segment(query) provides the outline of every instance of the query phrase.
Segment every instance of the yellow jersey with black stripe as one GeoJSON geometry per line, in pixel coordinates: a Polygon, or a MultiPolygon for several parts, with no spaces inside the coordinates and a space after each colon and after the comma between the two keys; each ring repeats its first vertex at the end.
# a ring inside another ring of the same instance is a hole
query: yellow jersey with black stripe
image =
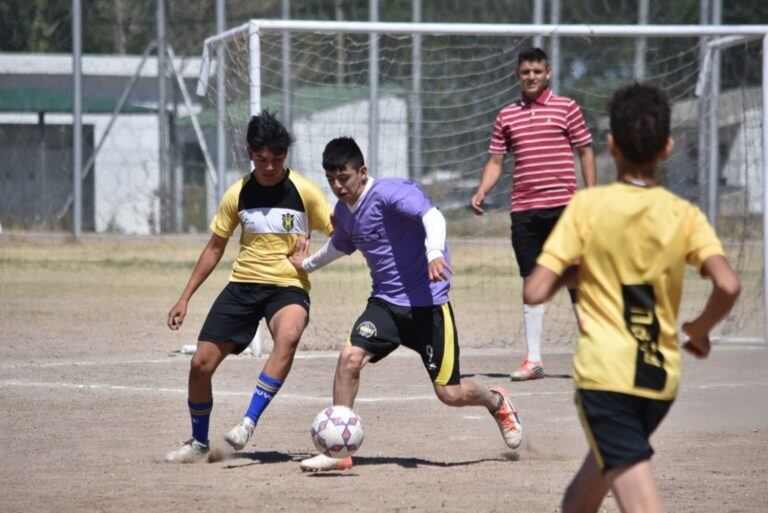
{"type": "Polygon", "coordinates": [[[306,272],[296,270],[286,257],[291,253],[300,234],[308,234],[313,230],[319,230],[330,236],[332,232],[331,212],[324,195],[317,185],[294,170],[288,169],[285,177],[279,184],[272,186],[262,186],[251,173],[234,184],[225,192],[217,212],[210,225],[211,230],[217,235],[226,238],[231,237],[238,225],[242,226],[240,241],[241,248],[230,275],[230,281],[300,287],[309,292],[310,284],[306,272]]]}
{"type": "Polygon", "coordinates": [[[714,231],[699,208],[661,187],[644,187],[618,182],[611,185],[591,188],[578,192],[566,208],[545,244],[537,263],[561,275],[568,266],[579,263],[578,309],[580,324],[580,336],[574,359],[574,379],[576,388],[619,392],[655,399],[670,400],[676,396],[680,374],[680,355],[677,322],[686,262],[700,269],[705,260],[714,255],[723,255],[723,248],[714,231]]]}

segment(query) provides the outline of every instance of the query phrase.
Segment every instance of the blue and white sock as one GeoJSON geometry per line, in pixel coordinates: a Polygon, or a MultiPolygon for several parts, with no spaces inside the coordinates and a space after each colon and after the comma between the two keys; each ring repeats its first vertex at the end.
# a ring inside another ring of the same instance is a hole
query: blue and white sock
{"type": "Polygon", "coordinates": [[[248,418],[252,420],[255,425],[257,423],[261,415],[282,386],[283,382],[274,378],[269,377],[263,372],[261,372],[257,385],[252,397],[251,402],[245,415],[248,418]]]}
{"type": "Polygon", "coordinates": [[[208,437],[210,416],[212,408],[213,402],[212,400],[204,403],[195,403],[188,399],[188,404],[191,420],[193,438],[202,444],[208,445],[208,437]]]}

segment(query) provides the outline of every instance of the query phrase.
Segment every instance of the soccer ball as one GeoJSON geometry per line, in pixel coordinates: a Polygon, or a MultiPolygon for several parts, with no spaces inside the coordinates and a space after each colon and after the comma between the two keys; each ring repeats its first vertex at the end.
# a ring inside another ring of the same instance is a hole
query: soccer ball
{"type": "Polygon", "coordinates": [[[362,444],[364,433],[361,419],[353,410],[345,406],[335,405],[324,409],[315,417],[311,431],[312,440],[317,450],[329,457],[341,458],[352,455],[362,444]]]}

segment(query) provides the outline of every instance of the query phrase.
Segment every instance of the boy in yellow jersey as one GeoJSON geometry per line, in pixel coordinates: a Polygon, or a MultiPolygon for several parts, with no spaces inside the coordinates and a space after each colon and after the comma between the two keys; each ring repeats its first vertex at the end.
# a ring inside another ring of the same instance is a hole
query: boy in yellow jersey
{"type": "Polygon", "coordinates": [[[619,170],[617,183],[580,191],[574,196],[544,246],[531,279],[525,283],[524,296],[527,304],[543,303],[563,284],[577,280],[580,335],[574,361],[575,399],[591,450],[564,495],[562,512],[597,512],[607,491],[611,489],[622,512],[661,512],[661,501],[652,472],[649,438],[666,414],[677,394],[681,364],[677,324],[685,264],[694,265],[714,286],[702,314],[682,326],[689,340],[682,348],[702,359],[710,352],[709,331],[730,311],[740,291],[740,282],[725,257],[721,243],[699,209],[656,184],[653,174],[658,163],[668,158],[674,145],[670,135],[670,108],[664,93],[652,86],[636,84],[617,91],[610,104],[610,131],[607,144],[619,170]]]}
{"type": "Polygon", "coordinates": [[[191,362],[188,385],[188,402],[192,427],[192,438],[166,456],[166,462],[193,462],[204,458],[209,453],[208,426],[213,403],[211,378],[219,364],[229,355],[241,353],[252,341],[261,318],[265,318],[274,340],[274,348],[264,365],[247,411],[239,424],[226,434],[225,439],[237,451],[246,445],[260,416],[282,385],[290,370],[299,340],[308,322],[310,285],[306,272],[298,270],[287,260],[297,247],[306,244],[306,236],[313,230],[323,230],[328,236],[332,233],[330,209],[321,190],[312,182],[284,166],[292,136],[270,112],[264,111],[250,120],[247,135],[247,150],[254,169],[226,191],[210,227],[213,233],[202,253],[180,298],[169,312],[167,322],[170,329],[177,330],[181,327],[191,297],[219,262],[229,239],[237,227],[241,226],[240,249],[227,285],[213,304],[199,335],[197,350],[191,362]]]}

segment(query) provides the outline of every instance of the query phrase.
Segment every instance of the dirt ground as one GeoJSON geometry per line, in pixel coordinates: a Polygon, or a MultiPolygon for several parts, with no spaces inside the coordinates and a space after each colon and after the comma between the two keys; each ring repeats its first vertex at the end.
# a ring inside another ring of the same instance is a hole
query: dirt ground
{"type": "MultiPolygon", "coordinates": [[[[533,383],[509,383],[507,375],[523,355],[513,333],[508,347],[468,348],[461,353],[462,373],[486,386],[508,385],[525,427],[525,441],[518,451],[507,450],[490,415],[479,408],[452,409],[439,404],[416,355],[400,349],[387,359],[364,370],[357,408],[367,435],[350,471],[324,474],[301,473],[297,461],[313,454],[309,431],[314,414],[329,403],[335,351],[301,351],[288,380],[264,416],[250,444],[241,453],[226,453],[222,435],[240,419],[266,357],[239,356],[226,360],[215,376],[211,436],[219,461],[175,466],[163,463],[163,455],[190,436],[185,394],[189,357],[177,352],[183,344],[193,343],[207,303],[222,282],[203,292],[195,313],[179,334],[163,327],[163,316],[178,294],[189,271],[187,264],[157,266],[152,258],[136,257],[128,247],[70,249],[38,243],[19,253],[17,239],[0,238],[0,407],[4,413],[0,418],[0,512],[85,511],[124,512],[249,511],[269,512],[328,511],[401,512],[411,511],[558,512],[562,492],[588,450],[572,402],[570,362],[573,345],[544,343],[547,378],[533,383]]],[[[768,504],[768,349],[764,343],[718,343],[710,360],[698,361],[686,356],[681,394],[654,439],[654,465],[666,512],[767,512],[768,504]]],[[[170,256],[184,253],[184,263],[195,257],[201,246],[185,252],[172,244],[164,249],[170,256]]],[[[603,512],[619,511],[611,497],[604,502],[603,512]]]]}
{"type": "MultiPolygon", "coordinates": [[[[189,357],[165,351],[134,351],[126,340],[123,356],[51,359],[41,354],[2,359],[0,403],[5,414],[0,422],[2,510],[7,512],[58,511],[309,511],[313,510],[383,512],[424,511],[489,511],[558,512],[561,493],[587,450],[571,400],[570,355],[549,355],[547,369],[553,376],[534,383],[509,384],[525,427],[525,442],[519,451],[507,451],[490,416],[480,408],[452,409],[438,404],[417,358],[404,349],[366,370],[356,408],[365,422],[366,438],[351,470],[342,473],[310,474],[300,472],[297,461],[313,453],[308,429],[315,414],[329,403],[334,354],[302,352],[286,384],[261,421],[251,442],[243,452],[227,454],[221,436],[242,415],[263,359],[242,356],[226,361],[217,375],[211,431],[214,448],[225,458],[212,464],[170,465],[162,462],[163,455],[189,435],[184,386],[189,357]]],[[[753,347],[717,347],[712,359],[702,363],[686,359],[685,383],[676,405],[654,438],[656,471],[667,512],[765,512],[768,508],[768,409],[767,350],[753,347]]],[[[517,356],[501,350],[471,350],[462,356],[463,372],[483,385],[506,384],[505,374],[517,356]]],[[[605,500],[604,511],[618,511],[612,498],[605,500]]]]}

